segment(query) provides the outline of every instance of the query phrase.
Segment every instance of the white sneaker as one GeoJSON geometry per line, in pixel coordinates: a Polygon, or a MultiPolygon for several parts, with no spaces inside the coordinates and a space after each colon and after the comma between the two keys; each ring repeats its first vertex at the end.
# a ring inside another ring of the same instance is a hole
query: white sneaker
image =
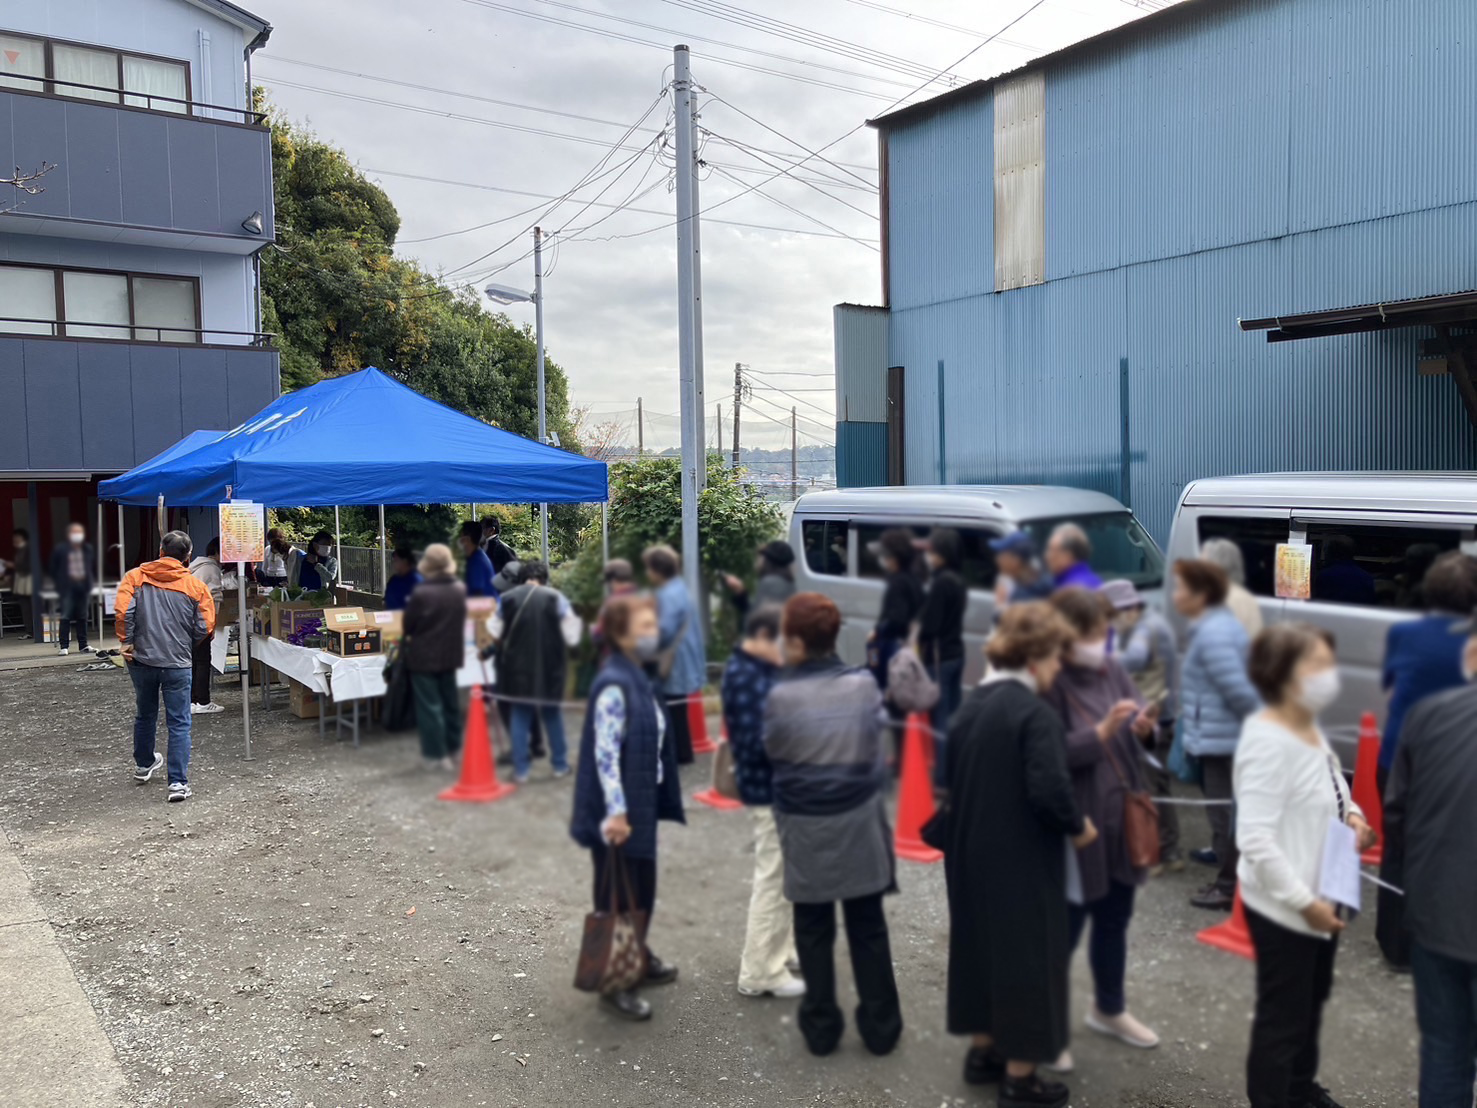
{"type": "Polygon", "coordinates": [[[193,795],[190,788],[186,783],[170,783],[167,800],[171,803],[181,802],[193,795]]]}
{"type": "Polygon", "coordinates": [[[191,704],[191,714],[212,714],[222,712],[225,710],[223,706],[212,702],[204,705],[191,704]]]}
{"type": "Polygon", "coordinates": [[[791,999],[804,996],[806,992],[806,985],[804,981],[798,978],[792,977],[785,982],[775,987],[767,989],[756,989],[739,985],[739,993],[746,997],[757,997],[770,996],[780,999],[791,999]]]}
{"type": "Polygon", "coordinates": [[[1071,1074],[1075,1069],[1075,1062],[1069,1049],[1064,1049],[1060,1055],[1054,1062],[1044,1064],[1042,1068],[1059,1075],[1071,1074]]]}
{"type": "Polygon", "coordinates": [[[90,646],[86,645],[82,645],[78,648],[80,653],[93,653],[95,649],[90,646]]]}
{"type": "Polygon", "coordinates": [[[64,647],[58,647],[58,656],[67,656],[69,652],[68,648],[64,647]]]}
{"type": "Polygon", "coordinates": [[[1113,1017],[1104,1016],[1094,1006],[1089,1012],[1085,1021],[1087,1027],[1097,1033],[1118,1039],[1128,1045],[1141,1049],[1151,1049],[1158,1046],[1160,1041],[1158,1035],[1127,1012],[1113,1017]]]}
{"type": "Polygon", "coordinates": [[[141,784],[147,783],[152,777],[164,764],[164,758],[162,754],[156,753],[151,765],[147,767],[139,766],[135,767],[134,779],[141,784]]]}

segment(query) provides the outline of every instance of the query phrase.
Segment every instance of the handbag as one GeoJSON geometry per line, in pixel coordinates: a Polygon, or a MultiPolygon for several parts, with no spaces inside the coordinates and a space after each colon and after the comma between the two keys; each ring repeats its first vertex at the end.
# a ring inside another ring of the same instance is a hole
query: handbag
{"type": "Polygon", "coordinates": [[[951,809],[949,799],[945,797],[938,802],[934,813],[920,828],[919,837],[928,846],[942,853],[947,852],[951,819],[951,809]]]}
{"type": "Polygon", "coordinates": [[[929,675],[913,645],[909,643],[897,650],[888,663],[886,699],[906,713],[928,713],[936,706],[940,698],[940,687],[929,675]]]}
{"type": "MultiPolygon", "coordinates": [[[[1125,790],[1122,815],[1125,852],[1131,867],[1145,869],[1159,864],[1161,856],[1158,809],[1148,791],[1134,789],[1128,781],[1114,754],[1111,741],[1101,744],[1108,761],[1125,790]]],[[[1068,691],[1067,698],[1084,716],[1088,715],[1077,700],[1068,691]]]]}
{"type": "Polygon", "coordinates": [[[670,644],[657,655],[656,668],[657,675],[661,682],[665,682],[669,678],[674,667],[678,650],[685,638],[689,623],[689,619],[685,617],[682,621],[676,634],[670,644]]]}
{"type": "Polygon", "coordinates": [[[400,732],[416,727],[415,703],[410,674],[404,656],[404,642],[391,644],[386,656],[386,662],[383,675],[386,686],[384,717],[384,724],[387,731],[400,732]]]}
{"type": "Polygon", "coordinates": [[[1184,742],[1184,719],[1176,720],[1175,731],[1167,757],[1166,766],[1173,775],[1184,783],[1199,786],[1203,784],[1203,769],[1198,758],[1187,751],[1184,742]]]}
{"type": "Polygon", "coordinates": [[[623,890],[626,904],[634,904],[625,858],[619,847],[612,844],[607,846],[607,865],[605,870],[610,888],[608,910],[597,910],[586,915],[574,984],[577,990],[609,995],[633,988],[645,978],[647,971],[647,953],[644,941],[646,913],[633,909],[621,912],[619,891],[623,890]]]}
{"type": "Polygon", "coordinates": [[[741,800],[736,778],[734,756],[730,741],[723,741],[718,744],[713,761],[711,787],[718,795],[731,800],[741,800]]]}

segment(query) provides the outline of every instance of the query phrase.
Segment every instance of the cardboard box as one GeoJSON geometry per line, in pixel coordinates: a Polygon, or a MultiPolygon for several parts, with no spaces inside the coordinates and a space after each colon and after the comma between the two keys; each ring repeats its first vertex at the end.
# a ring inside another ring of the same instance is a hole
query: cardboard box
{"type": "MultiPolygon", "coordinates": [[[[271,637],[286,641],[314,622],[322,624],[325,610],[322,606],[303,601],[287,602],[273,601],[270,608],[271,637]]],[[[325,640],[322,634],[310,636],[298,645],[322,647],[325,640]]]]}
{"type": "Polygon", "coordinates": [[[380,631],[382,647],[386,650],[393,644],[399,642],[403,637],[403,614],[400,610],[390,611],[382,611],[366,612],[366,616],[380,631]]]}
{"type": "Polygon", "coordinates": [[[315,719],[321,714],[323,697],[307,686],[293,679],[289,679],[289,704],[292,714],[298,718],[315,719]]]}
{"type": "Polygon", "coordinates": [[[358,607],[326,609],[323,614],[326,648],[329,652],[343,656],[377,654],[382,651],[382,634],[377,624],[367,617],[363,609],[358,607]]]}

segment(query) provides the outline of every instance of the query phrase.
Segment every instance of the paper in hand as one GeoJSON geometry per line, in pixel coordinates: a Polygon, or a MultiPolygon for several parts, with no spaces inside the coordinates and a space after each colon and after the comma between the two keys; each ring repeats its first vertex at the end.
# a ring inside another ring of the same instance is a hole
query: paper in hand
{"type": "Polygon", "coordinates": [[[1361,874],[1357,832],[1344,822],[1335,819],[1330,821],[1326,835],[1320,871],[1318,893],[1321,898],[1355,912],[1360,911],[1361,895],[1361,874]]]}

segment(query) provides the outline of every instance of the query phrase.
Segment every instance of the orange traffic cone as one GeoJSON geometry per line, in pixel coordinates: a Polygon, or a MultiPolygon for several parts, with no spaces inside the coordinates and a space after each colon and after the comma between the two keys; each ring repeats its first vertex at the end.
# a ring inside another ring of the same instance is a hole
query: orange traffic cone
{"type": "Polygon", "coordinates": [[[937,863],[943,859],[943,853],[925,844],[921,838],[921,829],[935,813],[932,782],[933,744],[931,736],[925,733],[927,715],[914,713],[907,718],[900,780],[895,845],[896,856],[907,860],[924,863],[937,863]]]}
{"type": "Polygon", "coordinates": [[[472,691],[464,737],[461,776],[458,783],[438,794],[438,799],[469,802],[489,802],[501,799],[516,791],[516,786],[498,782],[495,770],[482,687],[476,686],[472,691]]]}
{"type": "MultiPolygon", "coordinates": [[[[717,791],[715,784],[710,787],[693,795],[693,800],[719,810],[733,810],[745,807],[741,801],[727,797],[717,791]]],[[[719,746],[729,742],[725,724],[719,746]]],[[[715,768],[717,762],[715,757],[715,768]]]]}
{"type": "Polygon", "coordinates": [[[1232,915],[1227,921],[1202,930],[1196,936],[1197,941],[1213,947],[1255,961],[1255,948],[1246,922],[1244,905],[1238,884],[1235,894],[1232,915]]]}
{"type": "Polygon", "coordinates": [[[701,691],[689,697],[687,704],[689,728],[694,754],[705,754],[714,752],[717,748],[708,736],[707,729],[705,703],[701,691]]]}
{"type": "Polygon", "coordinates": [[[1361,717],[1355,773],[1352,790],[1354,802],[1361,808],[1370,827],[1382,838],[1361,856],[1365,864],[1379,866],[1383,857],[1383,836],[1382,799],[1378,787],[1377,770],[1381,739],[1375,715],[1366,711],[1361,717]]]}

